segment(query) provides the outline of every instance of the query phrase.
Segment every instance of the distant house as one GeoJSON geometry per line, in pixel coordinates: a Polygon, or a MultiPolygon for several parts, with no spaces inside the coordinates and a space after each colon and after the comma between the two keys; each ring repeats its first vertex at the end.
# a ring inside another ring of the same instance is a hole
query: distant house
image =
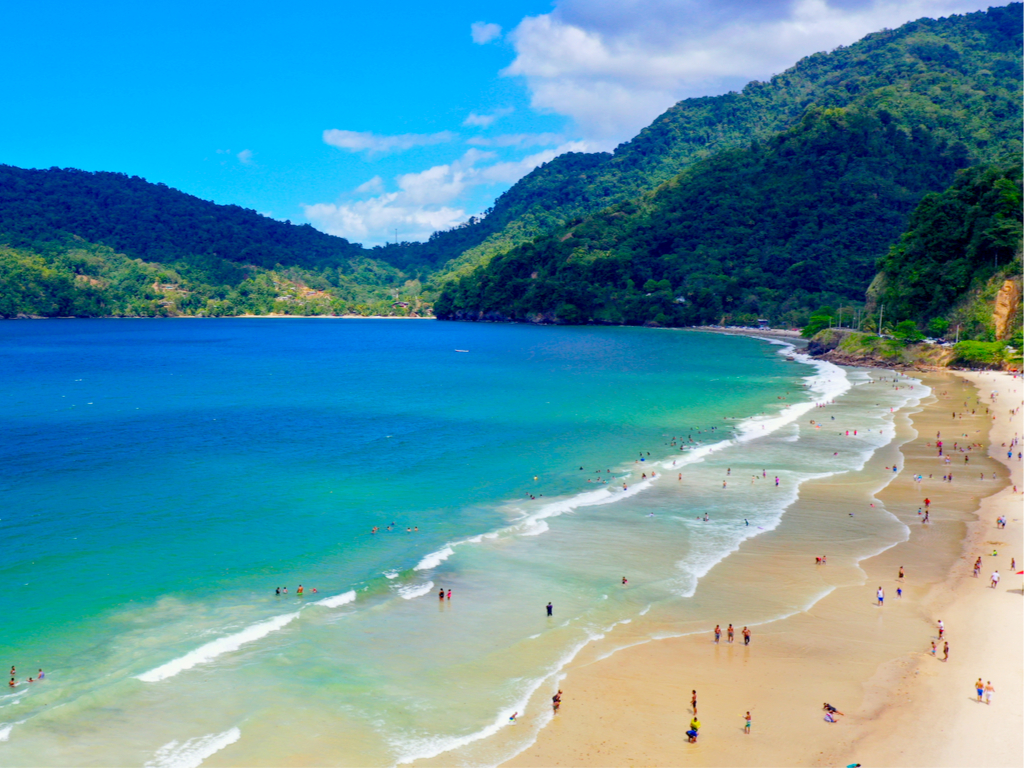
{"type": "Polygon", "coordinates": [[[410,303],[406,302],[396,302],[391,305],[394,307],[408,307],[410,303]]]}
{"type": "Polygon", "coordinates": [[[758,319],[757,324],[758,322],[758,328],[764,330],[769,329],[770,325],[769,320],[765,319],[758,319]]]}

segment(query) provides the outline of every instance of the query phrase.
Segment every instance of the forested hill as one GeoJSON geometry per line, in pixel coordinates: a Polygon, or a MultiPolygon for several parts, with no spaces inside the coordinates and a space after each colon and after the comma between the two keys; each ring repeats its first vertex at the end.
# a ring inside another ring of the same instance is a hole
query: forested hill
{"type": "MultiPolygon", "coordinates": [[[[717,104],[750,105],[755,93],[766,97],[758,104],[771,128],[763,132],[751,121],[747,139],[700,160],[689,151],[687,169],[660,188],[566,225],[463,273],[445,287],[434,307],[440,318],[509,319],[549,322],[615,322],[677,325],[758,318],[800,324],[818,304],[862,302],[877,262],[905,229],[910,213],[925,194],[946,189],[958,168],[997,159],[1021,149],[1021,4],[939,21],[923,20],[871,36],[852,47],[806,59],[797,67],[827,73],[796,95],[790,90],[794,75],[786,73],[717,104]],[[791,110],[802,113],[789,129],[773,132],[791,110]]],[[[729,117],[712,130],[725,134],[739,122],[729,117]]],[[[665,169],[668,164],[652,161],[645,167],[665,169]]]]}
{"type": "Polygon", "coordinates": [[[367,256],[362,246],[319,231],[307,224],[299,226],[269,218],[235,205],[217,205],[169,187],[126,174],[62,169],[35,170],[0,165],[0,232],[8,245],[30,247],[68,233],[147,261],[170,263],[193,256],[215,256],[234,263],[273,268],[276,264],[309,268],[336,267],[367,256]]]}
{"type": "Polygon", "coordinates": [[[924,19],[872,34],[850,46],[810,56],[766,82],[752,82],[740,92],[681,101],[613,153],[566,153],[532,172],[501,196],[485,218],[473,225],[435,234],[428,243],[383,249],[382,257],[401,267],[417,263],[440,267],[454,259],[443,271],[462,274],[496,254],[612,204],[637,197],[673,177],[693,163],[727,149],[745,147],[753,140],[762,141],[797,124],[807,109],[858,106],[887,110],[909,127],[923,122],[936,139],[963,143],[973,161],[989,161],[1020,147],[1021,3],[937,20],[924,19]]]}
{"type": "Polygon", "coordinates": [[[285,314],[405,314],[419,310],[419,284],[385,262],[372,258],[374,252],[307,226],[277,221],[238,206],[214,204],[168,187],[118,173],[88,172],[71,169],[30,170],[0,165],[0,316],[117,316],[285,314]]]}

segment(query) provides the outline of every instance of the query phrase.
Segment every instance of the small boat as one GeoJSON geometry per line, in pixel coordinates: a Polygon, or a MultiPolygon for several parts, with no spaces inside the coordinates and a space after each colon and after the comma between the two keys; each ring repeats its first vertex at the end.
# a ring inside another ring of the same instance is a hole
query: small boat
{"type": "Polygon", "coordinates": [[[795,358],[791,356],[786,356],[785,360],[786,359],[788,361],[795,361],[795,358]]]}
{"type": "Polygon", "coordinates": [[[461,349],[455,349],[456,352],[469,352],[469,350],[461,349]]]}

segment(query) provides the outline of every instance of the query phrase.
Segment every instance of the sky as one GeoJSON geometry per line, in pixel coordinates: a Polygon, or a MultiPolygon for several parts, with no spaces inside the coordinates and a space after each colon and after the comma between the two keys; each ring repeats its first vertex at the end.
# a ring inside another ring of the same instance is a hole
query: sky
{"type": "Polygon", "coordinates": [[[0,82],[5,110],[0,125],[0,163],[33,168],[64,167],[120,172],[158,182],[218,203],[241,205],[278,219],[304,223],[367,245],[424,239],[486,210],[501,193],[532,169],[566,151],[612,151],[680,99],[728,92],[781,72],[805,55],[853,43],[867,33],[925,16],[936,17],[985,9],[990,3],[955,0],[512,0],[493,2],[395,0],[373,3],[292,4],[234,0],[98,2],[4,3],[0,23],[6,33],[0,82]]]}

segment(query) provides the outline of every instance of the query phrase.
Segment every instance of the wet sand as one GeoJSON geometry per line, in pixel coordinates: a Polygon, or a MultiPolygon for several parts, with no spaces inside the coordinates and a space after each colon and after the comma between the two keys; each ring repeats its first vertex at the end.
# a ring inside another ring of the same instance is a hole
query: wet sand
{"type": "MultiPolygon", "coordinates": [[[[843,765],[1021,765],[1024,761],[1022,729],[1022,600],[1020,578],[1009,574],[1010,555],[1021,561],[1021,496],[1012,496],[1011,483],[1023,488],[1019,461],[999,462],[999,446],[1021,431],[1019,413],[1011,419],[1007,410],[1021,404],[1022,382],[1006,375],[980,374],[982,392],[955,374],[929,374],[923,378],[934,392],[917,407],[896,415],[897,439],[874,454],[862,470],[808,482],[776,530],[750,540],[707,575],[707,590],[762,590],[765,602],[816,579],[828,594],[806,610],[753,628],[752,644],[715,642],[709,632],[643,643],[603,658],[600,643],[580,654],[566,671],[562,709],[530,748],[507,763],[512,766],[708,765],[713,766],[843,765]],[[884,525],[892,519],[869,504],[872,497],[910,528],[909,539],[859,563],[831,555],[827,566],[815,566],[815,555],[830,554],[829,539],[794,535],[821,523],[822,514],[833,515],[835,542],[858,534],[855,523],[884,525]],[[967,467],[958,451],[948,467],[937,455],[934,436],[941,431],[948,451],[953,442],[989,443],[990,428],[994,447],[971,450],[967,467]],[[937,619],[944,619],[951,650],[948,663],[929,654],[937,619]],[[697,689],[700,738],[695,745],[686,741],[691,690],[697,689]],[[979,675],[996,685],[993,705],[976,704],[972,685],[979,675]],[[1002,392],[989,418],[986,386],[996,379],[1002,392]],[[846,714],[835,724],[824,722],[822,704],[827,701],[846,714]],[[917,513],[927,495],[931,500],[931,523],[923,526],[917,513]],[[985,553],[981,580],[970,577],[974,557],[985,553]],[[997,566],[1003,578],[997,590],[987,589],[989,575],[997,566]],[[995,517],[1004,511],[1010,520],[1005,530],[995,530],[995,517]],[[750,736],[743,733],[743,714],[749,710],[754,721],[750,736]],[[879,585],[885,590],[885,604],[879,608],[874,597],[879,585]],[[966,399],[972,403],[965,416],[954,419],[966,399]],[[902,469],[893,479],[889,468],[895,463],[902,469]],[[940,480],[951,469],[954,482],[940,480]],[[906,580],[896,579],[902,565],[906,580]]],[[[743,617],[721,617],[741,630],[743,617]]]]}

